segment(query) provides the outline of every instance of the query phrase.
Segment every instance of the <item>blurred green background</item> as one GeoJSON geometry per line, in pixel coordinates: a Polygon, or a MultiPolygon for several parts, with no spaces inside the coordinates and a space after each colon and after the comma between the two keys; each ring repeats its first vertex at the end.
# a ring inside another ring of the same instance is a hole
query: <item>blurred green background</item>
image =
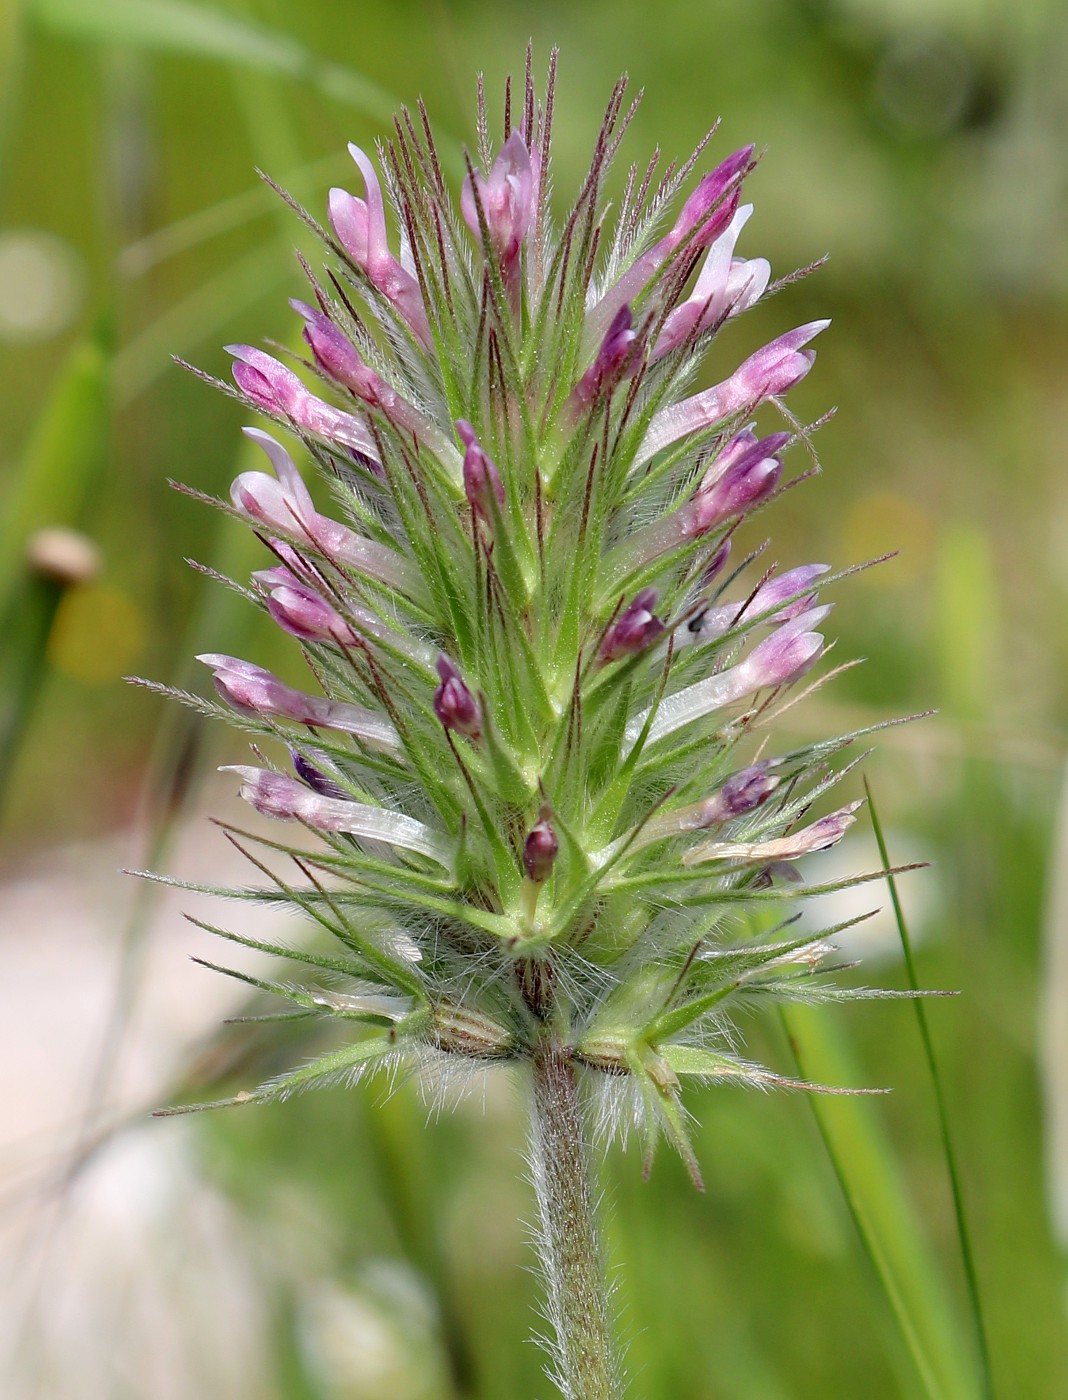
{"type": "MultiPolygon", "coordinates": [[[[371,145],[397,102],[426,98],[442,146],[474,138],[474,73],[484,69],[493,112],[532,35],[538,70],[560,45],[555,184],[560,200],[577,185],[610,86],[621,69],[647,90],[615,178],[656,147],[682,158],[719,115],[715,154],[753,140],[768,152],[746,189],[756,208],[740,251],[768,256],[777,275],[831,253],[824,269],[751,312],[710,359],[708,377],[789,326],[831,315],[815,371],[789,402],[803,418],[841,406],[818,440],[824,473],[776,507],[774,559],[842,565],[897,549],[899,557],[838,590],[836,659],[867,658],[795,714],[798,733],[814,734],[934,707],[938,716],[885,734],[867,768],[894,858],[932,861],[908,882],[921,983],[963,993],[927,1007],[961,1168],[998,1395],[1050,1398],[1068,1391],[1064,1246],[1068,1235],[1068,899],[1056,886],[1068,833],[1056,820],[1068,741],[1068,482],[1062,466],[1068,415],[1068,7],[1056,0],[614,0],[503,6],[441,0],[11,0],[0,16],[0,784],[7,881],[61,847],[114,836],[124,864],[163,863],[208,771],[238,751],[234,739],[120,682],[130,672],[202,688],[192,651],[232,652],[285,668],[274,641],[227,593],[184,566],[185,555],[243,575],[258,558],[237,526],[165,486],[169,476],[221,496],[241,461],[240,410],[173,365],[172,354],[224,376],[228,341],[291,340],[305,231],[252,173],[263,167],[322,218],[330,184],[358,186],[344,142],[371,145]],[[99,549],[99,567],[69,586],[25,560],[34,530],[75,526],[99,549]]],[[[48,1284],[87,1171],[106,1177],[113,1141],[73,1180],[55,1143],[5,1207],[34,1223],[11,1267],[22,1306],[9,1340],[10,1395],[508,1399],[548,1393],[526,1333],[535,1292],[521,1222],[529,1216],[519,1095],[494,1082],[454,1114],[432,1119],[409,1093],[339,1092],[192,1125],[135,1123],[125,1134],[190,1163],[188,1192],[210,1193],[213,1227],[186,1235],[174,1203],[144,1235],[147,1269],[170,1327],[162,1376],[154,1315],[129,1303],[142,1285],[131,1263],[109,1319],[109,1364],[85,1380],[86,1310],[105,1277],[88,1249],[62,1272],[74,1312],[48,1284]]],[[[807,1099],[723,1090],[691,1096],[708,1193],[697,1197],[667,1157],[643,1185],[636,1154],[612,1150],[605,1176],[636,1397],[980,1396],[939,1124],[911,1007],[869,1003],[791,1024],[809,1066],[844,1083],[893,1085],[893,1095],[825,1119],[857,1197],[900,1257],[907,1313],[924,1320],[937,1375],[922,1379],[856,1233],[807,1099]]],[[[123,1100],[113,1086],[157,929],[151,896],[132,897],[117,875],[98,895],[114,902],[94,1048],[65,1118],[94,1131],[123,1100]]],[[[237,1085],[301,1050],[281,1031],[199,1048],[202,1078],[238,1065],[237,1085]]],[[[753,1055],[793,1068],[781,1021],[753,1020],[753,1055]]],[[[892,935],[866,980],[905,986],[892,935]]],[[[12,921],[0,933],[8,953],[42,951],[34,927],[12,921]]],[[[163,1063],[146,1101],[166,1100],[184,1067],[163,1063]]],[[[24,1045],[46,1058],[63,1025],[24,1045]]],[[[870,833],[850,858],[879,867],[870,833]]],[[[165,943],[172,965],[184,958],[181,934],[165,943]]]]}

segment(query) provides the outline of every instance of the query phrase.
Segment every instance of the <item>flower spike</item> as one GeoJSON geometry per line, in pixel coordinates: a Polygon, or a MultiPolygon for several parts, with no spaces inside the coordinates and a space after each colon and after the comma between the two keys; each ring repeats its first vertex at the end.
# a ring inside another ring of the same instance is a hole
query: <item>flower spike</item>
{"type": "Polygon", "coordinates": [[[744,1010],[758,1000],[848,995],[829,983],[830,931],[758,933],[768,903],[792,900],[808,854],[837,844],[855,820],[856,802],[820,806],[850,768],[838,758],[851,736],[776,750],[775,724],[790,691],[824,657],[829,587],[845,574],[811,562],[764,569],[751,517],[781,493],[786,449],[809,434],[779,431],[784,396],[812,370],[818,319],[769,340],[710,388],[688,392],[707,346],[768,289],[769,262],[736,255],[753,207],[739,202],[755,149],[747,144],[691,179],[696,157],[655,183],[636,166],[617,211],[607,201],[606,173],[631,118],[622,81],[612,90],[586,178],[562,219],[548,209],[556,57],[540,102],[529,67],[521,94],[508,91],[496,146],[480,86],[476,167],[450,183],[425,110],[400,115],[377,160],[351,146],[363,192],[330,191],[325,276],[305,265],[315,295],[294,302],[310,357],[295,369],[248,343],[230,346],[238,394],[296,439],[300,464],[267,432],[245,430],[269,461],[233,481],[230,513],[251,525],[265,552],[247,594],[305,658],[310,678],[299,684],[223,652],[201,655],[220,702],[178,695],[255,736],[255,765],[236,767],[243,800],[277,828],[257,869],[268,885],[241,894],[303,909],[339,946],[291,951],[330,976],[320,986],[246,979],[314,1016],[341,1018],[319,1058],[249,1092],[250,1103],[369,1071],[412,1072],[430,1091],[452,1072],[512,1073],[531,1101],[531,1152],[555,1371],[566,1396],[622,1395],[588,1153],[600,1133],[639,1131],[646,1170],[663,1135],[701,1182],[684,1103],[686,1079],[800,1087],[740,1054],[744,1010]]]}

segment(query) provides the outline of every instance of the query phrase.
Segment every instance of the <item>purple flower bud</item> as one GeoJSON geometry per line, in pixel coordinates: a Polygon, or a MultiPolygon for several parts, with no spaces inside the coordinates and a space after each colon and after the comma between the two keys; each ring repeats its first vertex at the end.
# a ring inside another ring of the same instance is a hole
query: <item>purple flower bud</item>
{"type": "Polygon", "coordinates": [[[396,424],[406,429],[438,455],[451,456],[455,450],[436,425],[402,396],[375,371],[363,361],[356,349],[328,316],[303,302],[294,299],[291,304],[306,321],[304,335],[321,369],[351,391],[367,405],[378,409],[396,424]]]}
{"type": "Polygon", "coordinates": [[[635,532],[627,542],[630,566],[647,563],[689,541],[697,538],[763,500],[774,489],[781,473],[781,464],[774,454],[789,437],[781,433],[759,441],[751,427],[747,426],[726,443],[709,467],[696,493],[678,509],[635,532]]]}
{"type": "Polygon", "coordinates": [[[782,574],[774,576],[758,588],[746,610],[748,615],[757,615],[767,612],[778,603],[793,599],[787,606],[771,615],[769,621],[786,622],[811,609],[818,595],[804,592],[818,577],[828,571],[829,566],[824,564],[811,564],[797,567],[782,574]]]}
{"type": "Polygon", "coordinates": [[[466,496],[472,507],[486,520],[490,519],[490,492],[494,495],[499,505],[503,506],[505,499],[505,491],[495,464],[480,445],[472,425],[466,420],[461,419],[456,421],[456,430],[465,446],[463,466],[463,479],[466,496]]]}
{"type": "Polygon", "coordinates": [[[342,411],[311,394],[298,376],[265,352],[246,345],[232,345],[225,348],[236,358],[232,370],[235,382],[256,407],[267,413],[286,417],[309,432],[358,451],[377,461],[378,457],[374,442],[365,426],[353,415],[342,411]]]}
{"type": "Polygon", "coordinates": [[[736,817],[744,815],[762,805],[778,786],[780,779],[768,773],[764,764],[757,764],[734,773],[713,795],[698,803],[656,814],[646,825],[643,832],[644,842],[648,842],[720,825],[736,817]]]}
{"type": "Polygon", "coordinates": [[[713,170],[702,177],[697,186],[686,201],[676,223],[668,237],[672,247],[677,246],[692,230],[698,229],[693,245],[705,248],[733,220],[737,206],[737,190],[732,188],[750,166],[755,148],[750,144],[729,156],[713,170]]]}
{"type": "Polygon", "coordinates": [[[767,614],[780,602],[793,599],[788,605],[764,619],[769,622],[786,622],[813,608],[817,594],[803,592],[816,578],[827,571],[828,565],[814,564],[799,567],[764,581],[747,601],[729,602],[706,609],[686,625],[689,636],[682,636],[677,640],[684,645],[689,641],[707,641],[716,639],[748,618],[767,614]]]}
{"type": "Polygon", "coordinates": [[[451,730],[476,740],[481,736],[482,717],[479,705],[464,682],[454,663],[442,653],[437,659],[436,667],[441,683],[433,696],[433,707],[436,715],[446,730],[451,730]]]}
{"type": "Polygon", "coordinates": [[[274,569],[257,573],[256,578],[269,587],[267,606],[270,615],[284,630],[301,640],[316,642],[331,642],[342,647],[355,646],[359,641],[359,637],[337,611],[324,600],[311,588],[289,574],[288,570],[274,569]]]}
{"type": "Polygon", "coordinates": [[[488,176],[474,173],[475,189],[469,173],[461,188],[461,210],[464,220],[476,237],[482,237],[478,208],[480,204],[490,242],[505,271],[509,272],[516,266],[520,249],[534,214],[535,180],[529,151],[521,133],[516,128],[502,146],[488,176]],[[476,204],[475,188],[479,196],[476,204]]]}
{"type": "Polygon", "coordinates": [[[290,304],[306,322],[303,336],[320,368],[331,378],[351,389],[361,397],[366,397],[361,388],[365,377],[371,373],[350,341],[329,317],[316,308],[298,299],[291,299],[290,304]]]}
{"type": "Polygon", "coordinates": [[[651,611],[655,606],[658,594],[654,588],[647,588],[640,591],[607,632],[601,646],[600,655],[602,662],[608,663],[620,657],[640,652],[657,640],[665,630],[664,623],[651,611]]]}
{"type": "Polygon", "coordinates": [[[616,314],[601,344],[594,362],[579,381],[571,396],[572,406],[581,409],[587,407],[634,369],[637,356],[637,335],[632,329],[632,313],[629,304],[624,304],[616,314]]]}
{"type": "Polygon", "coordinates": [[[407,323],[416,339],[427,349],[432,345],[432,337],[417,279],[390,251],[381,189],[373,163],[359,147],[349,144],[349,152],[360,170],[365,184],[366,202],[339,188],[331,189],[329,197],[329,219],[339,242],[370,283],[388,300],[407,323]]]}
{"type": "Polygon", "coordinates": [[[762,805],[779,785],[780,779],[769,774],[762,763],[741,770],[734,774],[712,795],[694,807],[684,809],[677,816],[669,813],[664,820],[669,821],[674,815],[677,826],[683,830],[694,830],[722,824],[734,818],[747,814],[762,805]]]}
{"type": "Polygon", "coordinates": [[[736,669],[744,674],[745,684],[749,692],[788,684],[802,677],[816,662],[823,650],[823,639],[821,635],[808,629],[826,616],[826,609],[815,609],[800,615],[782,626],[762,641],[736,669]]]}
{"type": "Polygon", "coordinates": [[[775,454],[789,439],[789,434],[782,433],[749,443],[743,451],[734,451],[736,438],[712,465],[688,506],[683,508],[687,513],[687,525],[691,536],[700,535],[729,519],[753,508],[765,500],[775,489],[782,474],[782,463],[775,454]]]}
{"type": "Polygon", "coordinates": [[[434,654],[426,645],[385,622],[372,610],[362,606],[350,597],[346,601],[346,617],[342,618],[324,598],[322,593],[329,591],[326,578],[296,550],[283,541],[272,538],[268,543],[283,565],[254,572],[253,577],[269,595],[268,610],[283,629],[305,640],[331,641],[344,647],[360,645],[372,638],[406,654],[421,667],[429,668],[434,654]]]}
{"type": "MultiPolygon", "coordinates": [[[[823,637],[811,630],[829,614],[829,606],[810,610],[785,624],[763,641],[742,661],[670,695],[662,701],[649,728],[649,742],[655,742],[700,718],[718,711],[762,689],[788,684],[806,673],[822,653],[823,637]]],[[[633,743],[641,732],[650,711],[641,711],[628,722],[626,738],[633,743]]]]}
{"type": "Polygon", "coordinates": [[[815,359],[815,351],[800,348],[830,324],[829,319],[809,323],[781,336],[749,357],[730,378],[727,398],[740,406],[763,401],[767,398],[787,392],[807,375],[815,359]]]}
{"type": "Polygon", "coordinates": [[[746,814],[760,806],[768,798],[778,785],[780,780],[768,773],[764,765],[758,764],[739,771],[731,776],[718,791],[720,805],[726,817],[735,817],[746,814]]]}
{"type": "Polygon", "coordinates": [[[702,485],[709,485],[750,454],[759,443],[754,424],[750,423],[730,438],[718,451],[704,473],[702,485]]]}
{"type": "Polygon", "coordinates": [[[654,361],[674,349],[686,339],[746,310],[764,293],[770,276],[770,264],[764,259],[734,260],[733,252],[740,231],[752,213],[753,205],[739,207],[728,227],[712,243],[703,267],[689,297],[668,315],[651,357],[654,361]]]}
{"type": "Polygon", "coordinates": [[[241,659],[219,654],[204,654],[196,658],[212,668],[215,689],[222,699],[240,713],[259,716],[271,716],[313,727],[348,733],[381,746],[393,748],[397,746],[397,736],[393,726],[376,711],[355,705],[306,694],[288,686],[270,672],[241,659]]]}
{"type": "Polygon", "coordinates": [[[344,799],[346,795],[345,789],[324,771],[312,763],[296,750],[291,749],[290,753],[294,769],[300,779],[315,792],[324,797],[335,799],[344,799]]]}
{"type": "Polygon", "coordinates": [[[559,843],[551,822],[551,812],[547,807],[543,807],[539,815],[539,819],[528,835],[524,844],[523,861],[527,876],[532,881],[538,883],[544,882],[548,878],[558,853],[559,843]]]}
{"type": "Polygon", "coordinates": [[[729,560],[732,548],[732,540],[728,537],[723,540],[714,553],[702,572],[699,586],[701,590],[706,589],[722,571],[729,560]]]}
{"type": "Polygon", "coordinates": [[[648,433],[638,452],[635,465],[639,465],[683,436],[715,425],[739,412],[750,411],[769,398],[785,393],[807,375],[815,359],[815,352],[801,348],[830,324],[828,319],[809,323],[783,335],[748,358],[730,378],[690,398],[668,406],[654,415],[648,433]]]}
{"type": "Polygon", "coordinates": [[[715,169],[704,176],[686,201],[671,231],[636,259],[589,313],[586,323],[586,341],[597,343],[622,305],[635,300],[679,245],[688,238],[693,249],[705,248],[730,224],[736,213],[738,198],[737,189],[732,189],[750,163],[754,147],[748,146],[730,156],[715,169]]]}

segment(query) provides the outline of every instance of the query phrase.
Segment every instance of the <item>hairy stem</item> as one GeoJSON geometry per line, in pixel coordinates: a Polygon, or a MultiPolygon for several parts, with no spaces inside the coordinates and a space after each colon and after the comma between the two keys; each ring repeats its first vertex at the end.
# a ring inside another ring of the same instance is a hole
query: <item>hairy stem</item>
{"type": "Polygon", "coordinates": [[[612,1319],[603,1258],[595,1219],[588,1149],[577,1077],[568,1051],[546,1038],[533,1057],[533,1094],[531,1140],[531,1156],[539,1219],[537,1243],[547,1294],[547,1314],[554,1331],[555,1378],[568,1400],[619,1400],[623,1393],[621,1370],[612,1333],[612,1319]]]}

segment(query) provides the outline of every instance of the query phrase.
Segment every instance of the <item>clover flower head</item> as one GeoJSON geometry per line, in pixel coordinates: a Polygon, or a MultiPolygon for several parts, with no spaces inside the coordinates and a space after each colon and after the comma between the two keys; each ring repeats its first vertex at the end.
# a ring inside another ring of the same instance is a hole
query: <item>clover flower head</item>
{"type": "Polygon", "coordinates": [[[797,326],[755,350],[743,315],[769,288],[768,261],[736,254],[754,211],[740,196],[756,155],[749,145],[701,169],[705,147],[658,182],[633,167],[611,217],[606,179],[629,120],[622,81],[612,93],[589,170],[570,209],[552,218],[548,204],[555,57],[544,101],[530,77],[496,151],[485,138],[465,169],[442,160],[425,113],[403,113],[374,156],[350,146],[362,188],[329,192],[324,274],[311,272],[308,299],[293,301],[312,360],[292,367],[250,344],[230,346],[236,392],[299,447],[302,466],[262,428],[246,429],[271,467],[240,474],[231,501],[271,550],[249,596],[301,646],[311,669],[306,689],[293,687],[249,660],[207,653],[220,710],[278,752],[236,769],[242,798],[263,815],[314,834],[318,851],[292,846],[303,880],[279,870],[277,884],[335,946],[308,952],[309,984],[256,983],[314,1015],[342,1017],[349,1033],[341,1046],[243,1096],[255,1102],[377,1069],[527,1066],[549,1052],[644,1136],[646,1157],[664,1134],[698,1177],[681,1098],[684,1080],[788,1082],[740,1055],[732,1013],[757,999],[830,995],[821,964],[832,943],[828,931],[765,936],[766,912],[799,892],[780,877],[807,854],[836,843],[854,820],[855,802],[820,817],[810,811],[846,771],[836,761],[854,735],[774,752],[774,719],[789,690],[824,657],[828,565],[802,562],[752,578],[753,557],[727,571],[752,515],[775,501],[812,436],[781,404],[811,370],[824,319],[797,326]],[[738,354],[739,367],[711,387],[691,389],[695,366],[720,337],[738,354]],[[314,992],[318,974],[360,990],[355,1003],[314,992]]]}

